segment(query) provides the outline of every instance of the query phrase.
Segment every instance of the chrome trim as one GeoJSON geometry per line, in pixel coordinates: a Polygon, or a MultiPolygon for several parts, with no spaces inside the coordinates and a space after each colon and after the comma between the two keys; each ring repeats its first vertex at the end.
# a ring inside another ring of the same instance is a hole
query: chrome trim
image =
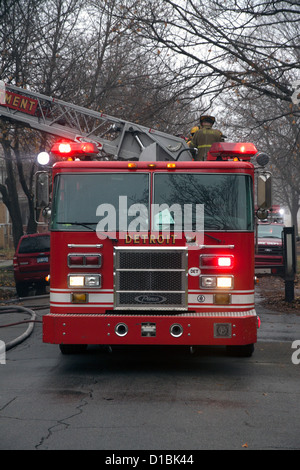
{"type": "Polygon", "coordinates": [[[170,333],[173,337],[177,338],[181,336],[182,336],[183,332],[183,328],[181,324],[177,323],[173,324],[172,324],[170,328],[170,333]]]}
{"type": "Polygon", "coordinates": [[[128,332],[128,327],[125,323],[121,322],[123,323],[118,323],[115,327],[115,332],[117,336],[122,337],[126,336],[128,332]]]}
{"type": "Polygon", "coordinates": [[[199,248],[202,249],[207,249],[205,248],[212,249],[216,248],[227,249],[234,249],[235,247],[235,245],[199,245],[199,248]]]}
{"type": "Polygon", "coordinates": [[[103,244],[67,244],[68,248],[102,248],[103,246],[103,244]]]}

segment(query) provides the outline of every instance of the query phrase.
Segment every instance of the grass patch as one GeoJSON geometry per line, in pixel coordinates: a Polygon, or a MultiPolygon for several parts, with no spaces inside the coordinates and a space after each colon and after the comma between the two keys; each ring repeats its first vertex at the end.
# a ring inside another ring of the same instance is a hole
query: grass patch
{"type": "Polygon", "coordinates": [[[0,268],[0,287],[15,287],[15,282],[14,278],[13,267],[11,266],[9,267],[4,267],[0,268]]]}
{"type": "Polygon", "coordinates": [[[14,249],[0,249],[0,260],[13,259],[13,258],[15,251],[14,249]]]}

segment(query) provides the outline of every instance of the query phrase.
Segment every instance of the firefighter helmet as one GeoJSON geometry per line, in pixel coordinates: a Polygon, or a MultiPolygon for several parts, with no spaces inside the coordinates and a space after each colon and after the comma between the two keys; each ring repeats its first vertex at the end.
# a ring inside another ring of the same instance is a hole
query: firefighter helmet
{"type": "Polygon", "coordinates": [[[201,116],[200,119],[200,124],[204,121],[210,122],[213,125],[215,121],[215,118],[213,116],[205,115],[203,116],[201,116]]]}
{"type": "Polygon", "coordinates": [[[193,136],[195,133],[196,132],[200,129],[198,128],[200,127],[196,126],[192,128],[190,132],[191,135],[193,136]]]}

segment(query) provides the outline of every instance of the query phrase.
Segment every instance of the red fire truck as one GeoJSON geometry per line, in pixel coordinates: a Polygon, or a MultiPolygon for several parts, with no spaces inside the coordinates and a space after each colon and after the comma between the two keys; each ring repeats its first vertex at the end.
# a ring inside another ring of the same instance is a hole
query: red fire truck
{"type": "MultiPolygon", "coordinates": [[[[57,160],[51,169],[52,192],[51,203],[51,221],[50,312],[43,317],[43,341],[58,344],[63,353],[83,351],[87,345],[184,345],[192,347],[199,345],[221,345],[243,356],[251,356],[256,341],[259,322],[254,302],[254,185],[258,188],[257,204],[262,210],[270,207],[270,175],[264,168],[267,158],[250,143],[219,143],[213,145],[205,162],[194,161],[188,147],[182,139],[43,96],[8,86],[9,91],[36,101],[34,115],[5,105],[0,107],[2,118],[26,121],[29,126],[69,140],[56,143],[51,151],[57,160]],[[87,117],[91,123],[92,129],[88,128],[87,117]]],[[[38,197],[47,186],[45,177],[49,173],[41,172],[37,181],[38,197]]]]}

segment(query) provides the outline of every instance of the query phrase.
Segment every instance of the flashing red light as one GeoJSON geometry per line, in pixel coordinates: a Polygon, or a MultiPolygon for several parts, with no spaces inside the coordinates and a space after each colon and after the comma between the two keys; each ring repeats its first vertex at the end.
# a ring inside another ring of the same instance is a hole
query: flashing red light
{"type": "MultiPolygon", "coordinates": [[[[71,145],[68,143],[61,143],[58,145],[58,149],[59,153],[64,154],[70,154],[72,150],[71,145]]],[[[53,148],[52,151],[53,153],[53,148]]]]}
{"type": "Polygon", "coordinates": [[[251,156],[257,155],[257,149],[253,143],[244,143],[216,142],[218,143],[213,143],[209,151],[207,156],[207,160],[228,160],[232,159],[237,160],[250,161],[251,156]]]}
{"type": "Polygon", "coordinates": [[[217,263],[219,267],[231,267],[232,265],[232,257],[226,256],[228,257],[222,256],[224,257],[218,257],[217,259],[217,263]]]}
{"type": "Polygon", "coordinates": [[[94,143],[90,142],[56,142],[51,149],[51,152],[55,155],[59,157],[65,157],[69,158],[70,157],[74,158],[76,157],[81,158],[85,156],[95,155],[99,153],[99,151],[97,147],[94,143]]]}
{"type": "Polygon", "coordinates": [[[201,255],[200,258],[200,267],[205,268],[232,268],[233,266],[233,261],[234,259],[233,255],[224,255],[220,256],[212,255],[201,255]]]}

